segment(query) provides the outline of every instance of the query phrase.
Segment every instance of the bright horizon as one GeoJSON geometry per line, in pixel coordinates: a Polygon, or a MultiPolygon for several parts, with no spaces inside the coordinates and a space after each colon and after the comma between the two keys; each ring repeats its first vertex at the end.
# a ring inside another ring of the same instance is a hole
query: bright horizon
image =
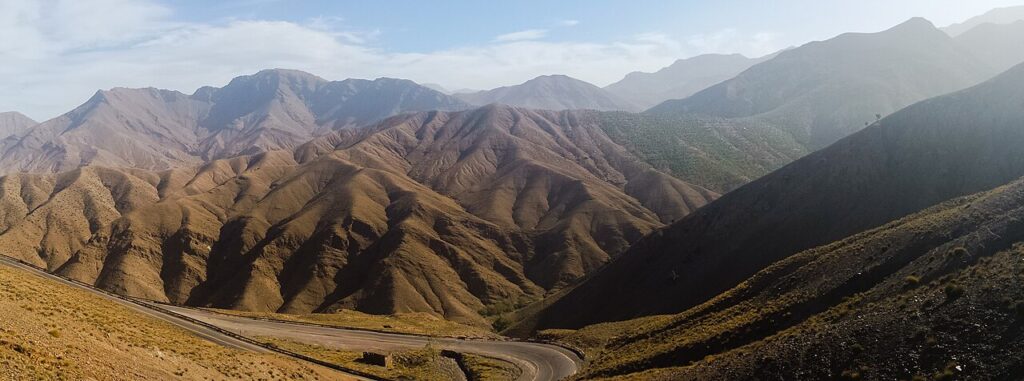
{"type": "Polygon", "coordinates": [[[940,27],[965,20],[994,8],[1017,5],[1019,1],[905,1],[896,6],[880,0],[849,4],[797,1],[774,2],[726,1],[709,4],[687,0],[668,5],[641,0],[628,3],[570,1],[553,3],[530,1],[499,5],[461,0],[444,7],[412,1],[378,3],[311,1],[242,0],[225,2],[133,0],[55,1],[10,0],[0,4],[0,72],[6,80],[0,87],[0,111],[18,111],[41,121],[54,117],[82,103],[97,90],[118,87],[156,87],[189,93],[204,85],[223,86],[232,78],[270,68],[300,69],[328,79],[395,77],[457,89],[485,89],[516,84],[543,74],[565,74],[603,87],[634,71],[655,71],[679,59],[710,53],[738,53],[753,57],[848,32],[876,32],[914,17],[924,17],[940,27]]]}

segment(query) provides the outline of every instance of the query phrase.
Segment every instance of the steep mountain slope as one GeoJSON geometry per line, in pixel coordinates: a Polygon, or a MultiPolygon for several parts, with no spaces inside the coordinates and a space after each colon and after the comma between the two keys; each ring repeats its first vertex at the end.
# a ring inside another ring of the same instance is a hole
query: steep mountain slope
{"type": "Polygon", "coordinates": [[[294,147],[328,131],[348,126],[367,124],[399,113],[434,110],[450,111],[468,109],[469,105],[456,99],[406,80],[383,78],[372,81],[355,79],[331,82],[303,72],[284,70],[267,70],[254,75],[236,78],[223,89],[202,89],[200,93],[210,92],[209,97],[212,106],[208,114],[201,119],[200,126],[210,132],[199,144],[206,158],[221,158],[261,151],[294,147]]]}
{"type": "Polygon", "coordinates": [[[1019,65],[994,79],[964,91],[931,99],[906,108],[856,134],[723,196],[677,223],[638,242],[629,251],[546,310],[539,319],[541,327],[577,327],[588,323],[615,320],[651,314],[678,312],[704,302],[773,263],[802,250],[836,240],[953,197],[991,188],[1024,175],[1024,90],[1024,65],[1019,65]]]}
{"type": "Polygon", "coordinates": [[[587,109],[604,111],[611,110],[638,111],[640,107],[622,99],[592,84],[563,75],[550,75],[535,78],[518,85],[465,94],[455,94],[455,96],[469,103],[477,105],[484,105],[494,103],[536,109],[557,110],[587,109]]]}
{"type": "Polygon", "coordinates": [[[0,161],[0,171],[7,173],[20,171],[35,172],[52,172],[65,171],[90,163],[118,166],[146,168],[165,168],[181,165],[195,165],[201,160],[193,148],[198,140],[197,119],[208,111],[209,105],[178,92],[153,89],[114,89],[98,92],[85,104],[66,114],[38,125],[24,134],[5,140],[0,161]]]}
{"type": "Polygon", "coordinates": [[[86,167],[55,175],[10,175],[0,179],[0,245],[5,253],[109,290],[154,300],[257,311],[304,312],[349,308],[373,313],[434,312],[453,320],[482,325],[487,323],[480,314],[526,303],[594,271],[647,233],[696,209],[717,195],[653,169],[610,140],[588,116],[595,112],[541,112],[494,106],[458,113],[430,112],[397,116],[371,128],[342,130],[300,147],[297,152],[277,151],[216,161],[202,166],[162,171],[86,167]]]}
{"type": "Polygon", "coordinates": [[[644,109],[651,107],[671,99],[680,99],[688,97],[699,91],[731,78],[756,64],[766,60],[771,57],[750,58],[737,54],[726,55],[716,54],[706,54],[684,59],[678,60],[671,65],[652,73],[634,72],[627,75],[621,80],[605,87],[605,90],[644,109]]]}
{"type": "Polygon", "coordinates": [[[322,367],[315,367],[276,355],[258,354],[229,349],[197,337],[188,331],[82,290],[70,287],[0,264],[0,314],[3,318],[3,328],[0,332],[0,378],[7,380],[28,380],[98,379],[109,380],[172,379],[221,379],[262,380],[278,375],[297,380],[336,379],[351,379],[322,367]]]}
{"type": "Polygon", "coordinates": [[[580,378],[588,379],[626,375],[630,379],[659,380],[808,379],[909,379],[914,376],[935,379],[1014,379],[1021,375],[1024,313],[1024,260],[1024,182],[1019,180],[994,190],[944,203],[914,215],[828,245],[801,252],[772,265],[726,293],[680,314],[598,325],[573,332],[548,333],[588,348],[591,365],[580,378]]]}
{"type": "Polygon", "coordinates": [[[787,133],[756,122],[687,116],[640,114],[617,112],[607,112],[599,115],[601,126],[611,139],[627,148],[632,153],[659,169],[686,181],[722,193],[730,191],[809,153],[808,149],[787,133]]]}
{"type": "Polygon", "coordinates": [[[209,160],[278,149],[289,149],[327,132],[348,126],[368,124],[397,113],[432,110],[458,110],[469,108],[467,104],[409,81],[384,78],[372,81],[351,79],[339,82],[330,82],[306,73],[283,70],[266,70],[251,76],[239,77],[223,88],[203,88],[190,96],[178,92],[153,89],[116,89],[99,92],[86,103],[65,115],[43,123],[24,134],[3,141],[0,159],[0,172],[59,172],[90,164],[151,169],[162,169],[193,165],[209,160]]]}
{"type": "Polygon", "coordinates": [[[18,112],[0,112],[0,138],[8,137],[19,133],[37,124],[34,120],[18,112]]]}
{"type": "Polygon", "coordinates": [[[981,25],[989,23],[996,24],[1009,24],[1020,20],[1024,20],[1024,6],[1013,6],[1011,7],[997,8],[989,11],[982,15],[976,16],[969,19],[962,23],[958,23],[942,28],[943,31],[954,37],[958,36],[981,25]]]}
{"type": "Polygon", "coordinates": [[[983,24],[957,36],[955,40],[960,47],[995,70],[1001,72],[1024,61],[1024,49],[1020,49],[1024,44],[1024,19],[1013,23],[1005,24],[983,24]]]}
{"type": "Polygon", "coordinates": [[[918,101],[964,88],[977,83],[997,73],[962,52],[950,37],[937,29],[927,20],[916,18],[885,31],[871,34],[848,33],[826,41],[810,43],[781,53],[775,58],[752,67],[736,77],[702,91],[686,99],[666,102],[647,111],[658,114],[690,114],[721,117],[754,119],[789,133],[811,150],[818,149],[860,129],[880,115],[885,115],[918,101]]]}

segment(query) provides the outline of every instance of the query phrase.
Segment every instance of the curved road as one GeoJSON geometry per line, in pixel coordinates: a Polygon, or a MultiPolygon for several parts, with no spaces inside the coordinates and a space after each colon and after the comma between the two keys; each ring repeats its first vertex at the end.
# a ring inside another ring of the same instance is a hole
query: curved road
{"type": "MultiPolygon", "coordinates": [[[[273,337],[355,351],[388,351],[424,348],[428,343],[438,348],[493,357],[511,362],[524,371],[520,381],[550,381],[559,380],[574,374],[579,368],[582,361],[575,353],[559,346],[536,343],[512,341],[468,340],[385,333],[244,318],[191,308],[178,307],[119,297],[102,290],[66,279],[0,254],[0,264],[29,271],[43,277],[68,286],[94,293],[139,313],[175,325],[204,339],[229,348],[261,353],[273,353],[271,350],[225,334],[206,326],[182,318],[176,314],[188,317],[246,337],[273,337]]],[[[366,380],[360,376],[345,374],[359,380],[366,380]]]]}
{"type": "Polygon", "coordinates": [[[274,321],[258,320],[191,308],[160,305],[174,312],[249,337],[272,337],[352,351],[388,351],[424,348],[428,343],[434,347],[459,352],[477,354],[501,359],[517,365],[524,373],[518,380],[559,380],[575,373],[582,362],[575,353],[559,346],[536,343],[513,341],[469,340],[385,333],[274,321]]]}

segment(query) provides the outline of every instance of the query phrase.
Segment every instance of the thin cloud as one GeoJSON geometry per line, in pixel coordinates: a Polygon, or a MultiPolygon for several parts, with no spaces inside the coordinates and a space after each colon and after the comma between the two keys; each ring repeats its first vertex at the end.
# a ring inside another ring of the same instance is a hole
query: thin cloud
{"type": "MultiPolygon", "coordinates": [[[[0,78],[0,109],[21,111],[37,119],[51,118],[84,102],[98,89],[117,87],[157,87],[190,93],[204,85],[222,86],[234,77],[276,67],[304,70],[328,79],[398,77],[425,83],[438,83],[448,88],[490,88],[522,82],[543,74],[566,74],[601,86],[615,81],[630,71],[654,71],[680,58],[696,55],[710,46],[703,42],[698,46],[666,34],[647,33],[612,42],[544,41],[547,30],[539,29],[507,34],[491,42],[416,53],[386,50],[376,45],[376,31],[360,32],[348,29],[342,19],[315,19],[302,23],[266,20],[236,20],[221,24],[176,22],[156,1],[104,0],[118,11],[102,12],[72,7],[56,12],[34,0],[0,0],[0,78]],[[80,28],[75,39],[53,31],[52,25],[71,25],[85,17],[94,28],[80,28]]],[[[774,40],[766,33],[755,38],[761,45],[774,40]]],[[[77,3],[68,1],[50,6],[77,3]]]]}
{"type": "Polygon", "coordinates": [[[565,27],[572,27],[580,24],[579,20],[570,19],[566,19],[559,22],[559,25],[565,27]]]}
{"type": "Polygon", "coordinates": [[[494,38],[494,42],[507,42],[531,40],[536,40],[544,38],[549,31],[545,29],[529,29],[500,35],[494,38]]]}

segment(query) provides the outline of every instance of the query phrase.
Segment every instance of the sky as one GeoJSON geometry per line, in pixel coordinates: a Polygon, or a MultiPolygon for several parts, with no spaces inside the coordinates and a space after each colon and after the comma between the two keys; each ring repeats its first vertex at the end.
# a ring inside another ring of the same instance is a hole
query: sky
{"type": "Polygon", "coordinates": [[[993,8],[1023,4],[1023,0],[732,0],[704,1],[522,0],[518,1],[328,0],[0,0],[0,111],[20,111],[40,121],[55,117],[81,104],[99,89],[119,87],[155,87],[191,93],[202,85],[222,86],[234,77],[269,68],[299,69],[329,79],[394,77],[441,85],[449,89],[484,89],[520,83],[543,74],[566,74],[604,87],[633,71],[655,71],[679,59],[706,53],[739,53],[753,57],[848,32],[876,32],[920,15],[941,26],[959,22],[993,8]]]}

